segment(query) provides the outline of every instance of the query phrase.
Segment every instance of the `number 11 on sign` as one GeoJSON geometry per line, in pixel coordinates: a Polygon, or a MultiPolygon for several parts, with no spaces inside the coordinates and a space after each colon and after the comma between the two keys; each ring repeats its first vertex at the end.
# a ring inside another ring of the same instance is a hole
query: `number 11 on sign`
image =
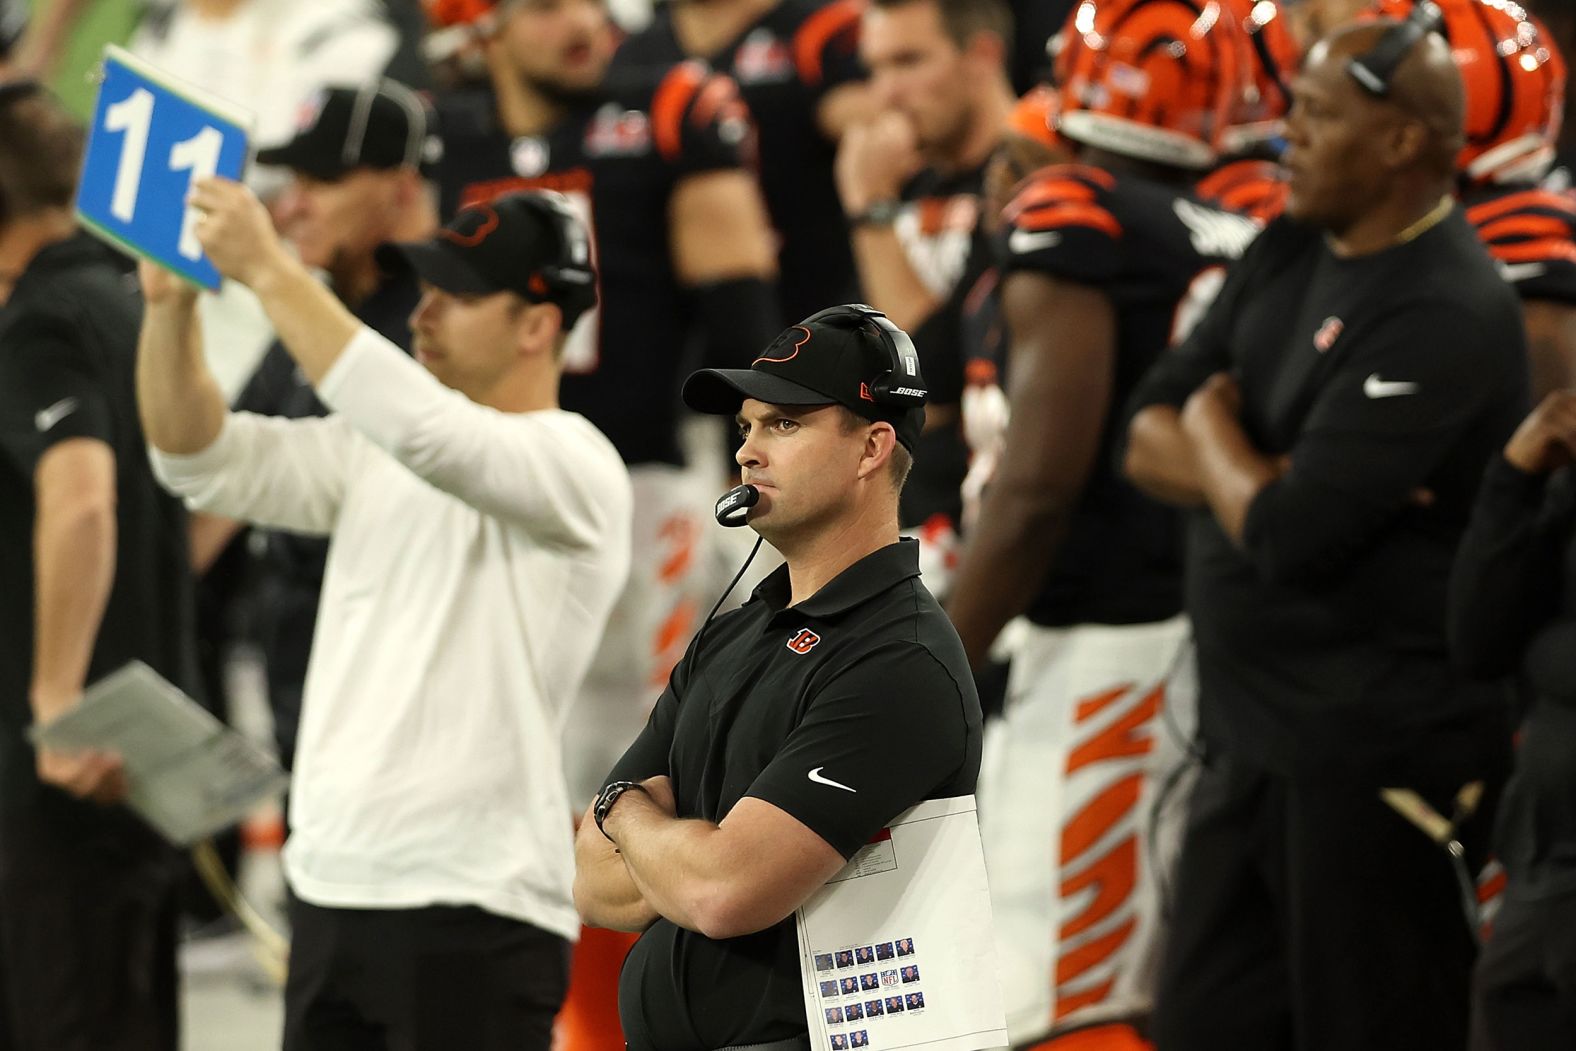
{"type": "MultiPolygon", "coordinates": [[[[130,223],[135,213],[155,101],[153,96],[146,88],[137,88],[126,98],[108,107],[105,112],[105,130],[124,133],[111,200],[111,213],[123,222],[130,223]]],[[[197,134],[171,146],[167,162],[171,171],[188,171],[187,190],[195,179],[210,177],[216,172],[223,141],[223,135],[213,126],[204,126],[197,134]]],[[[180,255],[192,260],[200,258],[203,251],[193,232],[197,216],[194,209],[187,207],[184,211],[178,249],[180,255]]]]}

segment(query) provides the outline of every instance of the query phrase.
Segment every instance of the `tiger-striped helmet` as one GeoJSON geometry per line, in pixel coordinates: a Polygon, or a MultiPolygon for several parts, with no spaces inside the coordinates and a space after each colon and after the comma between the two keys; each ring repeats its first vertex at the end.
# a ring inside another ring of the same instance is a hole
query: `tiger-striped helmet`
{"type": "Polygon", "coordinates": [[[1249,68],[1250,83],[1226,136],[1226,152],[1236,154],[1280,136],[1291,104],[1290,85],[1301,64],[1301,53],[1279,0],[1223,0],[1247,38],[1251,60],[1249,68]]]}
{"type": "Polygon", "coordinates": [[[1060,38],[1055,79],[1059,92],[1058,131],[1070,139],[1130,156],[1183,168],[1204,169],[1213,165],[1222,149],[1224,134],[1245,95],[1250,63],[1247,39],[1221,0],[1082,0],[1073,10],[1060,38]]]}
{"type": "MultiPolygon", "coordinates": [[[[1462,76],[1467,98],[1466,143],[1457,160],[1458,170],[1471,182],[1514,182],[1540,179],[1553,161],[1564,105],[1566,66],[1550,34],[1537,19],[1512,0],[1435,0],[1444,15],[1444,32],[1462,76]]],[[[1402,19],[1410,15],[1414,0],[1378,0],[1377,14],[1402,19]]]]}

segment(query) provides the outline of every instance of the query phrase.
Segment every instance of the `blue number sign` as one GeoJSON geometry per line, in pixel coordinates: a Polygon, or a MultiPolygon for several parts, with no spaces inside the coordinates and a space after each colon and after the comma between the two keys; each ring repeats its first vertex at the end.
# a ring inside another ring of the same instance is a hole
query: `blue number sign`
{"type": "Polygon", "coordinates": [[[249,117],[242,111],[180,82],[111,44],[102,63],[103,76],[90,129],[76,206],[78,218],[99,236],[131,252],[149,258],[204,288],[217,289],[221,277],[202,251],[193,231],[195,216],[185,202],[193,180],[216,174],[239,180],[247,162],[249,117]]]}

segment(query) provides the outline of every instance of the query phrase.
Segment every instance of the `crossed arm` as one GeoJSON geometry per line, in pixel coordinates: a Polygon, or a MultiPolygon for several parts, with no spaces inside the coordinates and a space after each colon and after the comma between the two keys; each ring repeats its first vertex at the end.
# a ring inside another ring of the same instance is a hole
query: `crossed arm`
{"type": "Polygon", "coordinates": [[[841,854],[813,831],[773,804],[751,797],[743,798],[719,824],[675,817],[671,782],[660,775],[642,783],[646,791],[625,792],[605,820],[606,836],[598,829],[588,810],[577,833],[575,903],[588,924],[623,930],[642,930],[660,917],[716,940],[762,931],[786,918],[845,864],[841,854]]]}

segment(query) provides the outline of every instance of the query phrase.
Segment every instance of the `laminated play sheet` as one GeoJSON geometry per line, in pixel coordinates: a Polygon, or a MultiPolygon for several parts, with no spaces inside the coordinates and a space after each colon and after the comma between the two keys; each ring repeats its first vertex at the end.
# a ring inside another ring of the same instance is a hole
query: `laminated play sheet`
{"type": "Polygon", "coordinates": [[[801,969],[812,1051],[923,1048],[933,1051],[978,1051],[1008,1044],[990,904],[974,796],[925,802],[901,814],[796,913],[801,969]]]}

